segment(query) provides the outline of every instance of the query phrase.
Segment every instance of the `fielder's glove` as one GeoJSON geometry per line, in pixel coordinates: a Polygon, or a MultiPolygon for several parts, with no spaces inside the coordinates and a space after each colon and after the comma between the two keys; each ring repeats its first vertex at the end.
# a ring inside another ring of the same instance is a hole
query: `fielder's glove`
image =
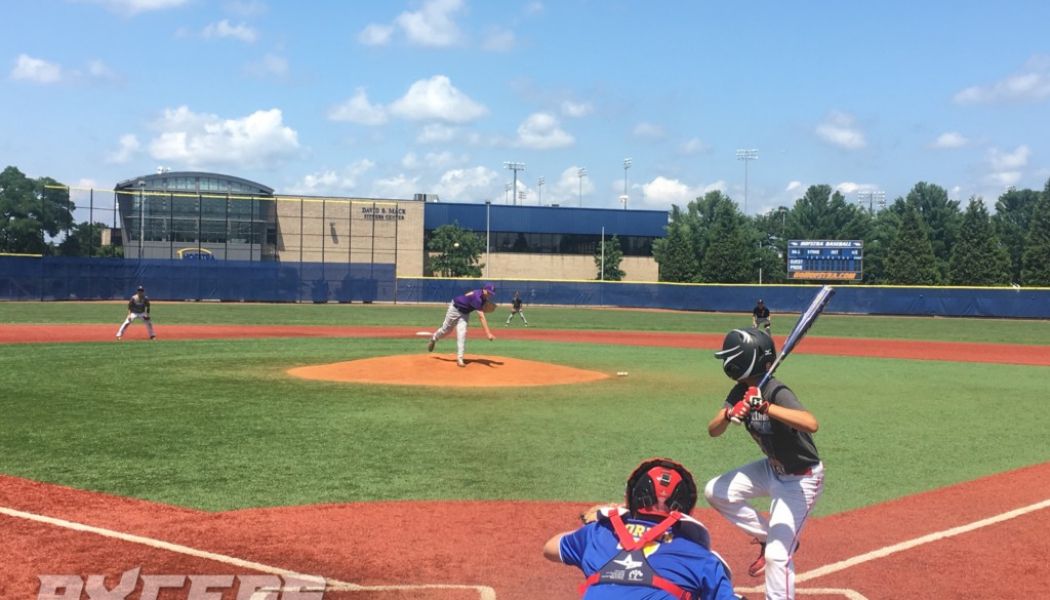
{"type": "Polygon", "coordinates": [[[762,396],[761,391],[756,385],[748,388],[745,394],[745,399],[751,410],[763,415],[768,411],[769,403],[762,396]]]}

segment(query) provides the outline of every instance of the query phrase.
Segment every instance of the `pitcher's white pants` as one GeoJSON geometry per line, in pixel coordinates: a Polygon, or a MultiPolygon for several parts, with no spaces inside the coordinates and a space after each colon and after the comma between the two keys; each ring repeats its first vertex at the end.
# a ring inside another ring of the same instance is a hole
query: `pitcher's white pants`
{"type": "Polygon", "coordinates": [[[129,325],[135,320],[141,317],[147,328],[150,338],[155,337],[153,325],[151,320],[144,317],[147,315],[140,313],[129,313],[127,317],[120,327],[116,335],[117,338],[121,338],[129,325]]]}
{"type": "Polygon", "coordinates": [[[455,307],[453,302],[450,302],[446,314],[444,321],[440,329],[433,334],[432,339],[436,341],[447,335],[455,326],[457,341],[457,358],[462,360],[464,355],[468,324],[469,314],[464,314],[455,307]]]}
{"type": "Polygon", "coordinates": [[[817,464],[808,475],[779,475],[767,459],[761,459],[725,473],[709,481],[705,486],[704,493],[708,503],[739,529],[765,544],[765,574],[766,596],[768,600],[794,599],[795,595],[793,554],[803,525],[822,492],[824,471],[822,464],[817,464]],[[771,503],[768,517],[758,512],[747,501],[757,497],[771,497],[771,503]]]}

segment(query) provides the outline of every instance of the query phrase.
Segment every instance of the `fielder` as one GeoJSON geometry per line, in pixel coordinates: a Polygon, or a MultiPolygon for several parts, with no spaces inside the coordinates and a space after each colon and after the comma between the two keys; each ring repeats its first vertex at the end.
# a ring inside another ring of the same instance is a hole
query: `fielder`
{"type": "Polygon", "coordinates": [[[764,301],[762,299],[758,299],[752,313],[753,317],[753,327],[757,329],[760,328],[764,328],[765,332],[771,335],[771,319],[769,309],[764,305],[764,301]]]}
{"type": "Polygon", "coordinates": [[[765,572],[766,599],[791,599],[795,597],[793,557],[803,525],[823,491],[824,468],[811,436],[819,427],[816,418],[804,408],[790,388],[775,378],[770,378],[761,391],[755,386],[777,357],[772,337],[757,329],[735,329],[726,335],[722,349],[714,355],[723,361],[723,372],[737,383],[726,397],[725,404],[708,424],[709,436],[721,436],[732,422],[742,422],[767,457],[729,471],[709,481],[703,490],[707,501],[734,525],[752,537],[761,548],[759,555],[749,568],[749,574],[755,578],[765,572]],[[751,506],[749,499],[768,496],[771,500],[768,518],[751,506]]]}
{"type": "Polygon", "coordinates": [[[150,340],[154,340],[156,336],[151,320],[150,311],[150,302],[144,291],[144,287],[140,285],[137,289],[135,294],[130,298],[128,305],[128,315],[116,333],[116,339],[121,341],[125,331],[129,325],[137,319],[142,319],[147,328],[150,340]]]}
{"type": "Polygon", "coordinates": [[[729,569],[718,555],[710,549],[710,535],[703,524],[689,516],[697,501],[697,488],[691,473],[678,463],[664,458],[654,458],[641,463],[628,478],[626,488],[626,507],[598,506],[579,516],[585,525],[576,530],[555,535],[544,545],[543,554],[548,560],[578,567],[586,578],[579,590],[583,599],[634,600],[672,598],[683,600],[732,600],[739,597],[734,594],[729,569]]]}
{"type": "Polygon", "coordinates": [[[481,289],[473,290],[453,298],[448,307],[443,324],[431,337],[427,345],[428,352],[432,352],[437,341],[446,335],[454,328],[456,329],[457,343],[457,365],[465,368],[464,355],[469,316],[473,312],[477,311],[482,325],[489,340],[494,341],[495,337],[491,332],[488,325],[486,315],[494,310],[495,306],[492,300],[495,295],[494,286],[490,283],[486,283],[481,289]]]}
{"type": "Polygon", "coordinates": [[[523,302],[518,291],[515,291],[512,301],[510,314],[505,322],[505,326],[509,326],[514,316],[519,315],[527,328],[529,325],[522,308],[523,302]]]}

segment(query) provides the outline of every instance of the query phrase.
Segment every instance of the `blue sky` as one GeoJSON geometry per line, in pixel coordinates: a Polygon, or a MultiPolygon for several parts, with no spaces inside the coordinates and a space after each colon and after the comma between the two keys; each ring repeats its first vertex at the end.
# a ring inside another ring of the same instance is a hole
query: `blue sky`
{"type": "Polygon", "coordinates": [[[5,33],[0,43],[0,162],[77,186],[109,188],[118,181],[164,168],[227,172],[271,186],[280,193],[398,198],[433,192],[444,201],[505,203],[513,176],[505,162],[525,163],[518,182],[526,204],[579,204],[584,206],[618,208],[624,189],[624,158],[632,158],[626,181],[630,208],[666,209],[712,189],[723,190],[744,206],[745,163],[736,158],[737,149],[758,149],[758,158],[748,163],[748,214],[790,204],[811,184],[828,183],[856,200],[858,191],[882,190],[891,201],[922,179],[944,186],[955,200],[981,195],[989,206],[1009,186],[1042,189],[1050,173],[1050,2],[719,2],[410,0],[406,1],[148,0],[37,0],[5,4],[5,33]]]}

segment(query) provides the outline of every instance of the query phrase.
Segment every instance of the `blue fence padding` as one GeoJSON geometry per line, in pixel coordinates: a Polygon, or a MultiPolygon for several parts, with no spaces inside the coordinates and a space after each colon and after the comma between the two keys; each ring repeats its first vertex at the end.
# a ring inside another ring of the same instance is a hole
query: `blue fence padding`
{"type": "Polygon", "coordinates": [[[240,261],[129,260],[118,258],[0,257],[0,300],[107,300],[128,298],[139,284],[145,286],[149,297],[156,300],[192,300],[215,299],[231,301],[310,302],[393,301],[395,292],[395,266],[391,264],[335,264],[240,261]]]}
{"type": "MultiPolygon", "coordinates": [[[[760,297],[773,312],[799,313],[805,309],[819,289],[819,285],[697,285],[610,282],[565,282],[510,280],[398,278],[398,302],[446,302],[454,296],[490,281],[496,286],[498,304],[509,303],[515,291],[519,291],[526,304],[582,306],[590,305],[725,312],[750,312],[760,297]]],[[[827,313],[930,316],[1023,318],[1050,319],[1050,289],[974,288],[923,288],[859,286],[836,286],[837,293],[826,309],[827,313]]]]}

